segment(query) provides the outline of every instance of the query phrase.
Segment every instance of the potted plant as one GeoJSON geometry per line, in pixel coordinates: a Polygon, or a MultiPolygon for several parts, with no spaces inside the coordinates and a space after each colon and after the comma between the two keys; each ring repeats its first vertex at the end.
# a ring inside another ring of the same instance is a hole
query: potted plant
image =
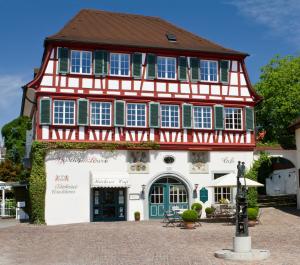
{"type": "Polygon", "coordinates": [[[182,216],[181,216],[184,222],[185,226],[185,228],[189,229],[193,229],[196,221],[197,221],[198,217],[198,213],[194,210],[187,210],[183,212],[182,216]]]}
{"type": "Polygon", "coordinates": [[[140,221],[140,213],[141,212],[137,211],[133,213],[135,214],[134,215],[135,221],[140,221]]]}
{"type": "Polygon", "coordinates": [[[220,204],[228,204],[231,202],[229,200],[225,198],[221,198],[219,201],[220,204]]]}
{"type": "Polygon", "coordinates": [[[198,213],[198,217],[201,217],[202,211],[202,205],[203,204],[199,203],[195,202],[197,203],[193,203],[191,207],[191,209],[196,211],[198,213]]]}
{"type": "Polygon", "coordinates": [[[213,214],[215,209],[212,207],[208,207],[205,209],[206,215],[207,218],[212,218],[213,214]]]}
{"type": "Polygon", "coordinates": [[[256,223],[258,214],[258,208],[249,208],[247,209],[248,213],[248,226],[250,227],[254,227],[256,223]]]}

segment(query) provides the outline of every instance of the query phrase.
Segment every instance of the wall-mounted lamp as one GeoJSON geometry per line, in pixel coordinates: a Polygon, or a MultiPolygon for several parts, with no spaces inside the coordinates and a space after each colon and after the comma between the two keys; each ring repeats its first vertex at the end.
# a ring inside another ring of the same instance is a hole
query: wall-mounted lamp
{"type": "Polygon", "coordinates": [[[199,184],[194,184],[193,197],[193,198],[197,198],[197,191],[199,184]]]}
{"type": "Polygon", "coordinates": [[[144,183],[142,186],[141,196],[141,200],[142,198],[144,201],[145,197],[145,190],[146,186],[144,183]]]}

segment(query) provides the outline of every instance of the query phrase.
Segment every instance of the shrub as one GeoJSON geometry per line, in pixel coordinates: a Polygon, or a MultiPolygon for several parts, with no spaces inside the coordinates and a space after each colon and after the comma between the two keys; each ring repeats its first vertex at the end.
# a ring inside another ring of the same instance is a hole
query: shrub
{"type": "Polygon", "coordinates": [[[138,211],[134,212],[134,215],[135,219],[139,219],[140,217],[140,213],[141,212],[138,211]]]}
{"type": "Polygon", "coordinates": [[[206,214],[212,214],[214,212],[214,208],[210,207],[207,207],[205,210],[206,214]]]}
{"type": "Polygon", "coordinates": [[[256,220],[258,215],[258,208],[248,208],[248,219],[251,220],[256,220]]]}
{"type": "Polygon", "coordinates": [[[192,210],[198,211],[202,210],[202,204],[198,203],[193,203],[191,207],[192,210]]]}
{"type": "Polygon", "coordinates": [[[184,211],[182,215],[182,219],[186,222],[193,222],[197,221],[198,217],[198,213],[194,210],[188,210],[184,211]]]}

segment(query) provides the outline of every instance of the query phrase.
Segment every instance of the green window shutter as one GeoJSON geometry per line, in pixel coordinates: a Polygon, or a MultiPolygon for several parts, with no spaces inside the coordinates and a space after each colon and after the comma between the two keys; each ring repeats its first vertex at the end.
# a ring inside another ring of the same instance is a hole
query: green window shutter
{"type": "Polygon", "coordinates": [[[218,105],[214,107],[214,114],[215,120],[214,118],[215,124],[215,129],[218,130],[223,130],[224,128],[224,107],[222,105],[218,105]]]}
{"type": "Polygon", "coordinates": [[[255,130],[254,129],[254,109],[251,107],[246,107],[245,110],[245,120],[246,130],[251,131],[255,130]]]}
{"type": "Polygon", "coordinates": [[[96,76],[103,76],[107,75],[108,71],[108,52],[106,51],[102,51],[98,50],[94,52],[94,72],[96,76]]]}
{"type": "Polygon", "coordinates": [[[160,104],[155,102],[151,102],[149,105],[149,127],[153,128],[157,128],[160,127],[159,112],[159,110],[160,104]]]}
{"type": "Polygon", "coordinates": [[[190,104],[183,104],[182,107],[182,127],[184,128],[188,128],[186,129],[192,128],[192,105],[190,104]]]}
{"type": "Polygon", "coordinates": [[[191,81],[198,81],[199,79],[199,59],[197,58],[190,58],[190,62],[191,76],[191,81]]]}
{"type": "Polygon", "coordinates": [[[221,62],[220,60],[220,68],[221,74],[220,72],[221,82],[227,83],[228,81],[229,61],[222,60],[221,62]]]}
{"type": "Polygon", "coordinates": [[[125,125],[125,101],[119,100],[115,100],[114,107],[114,125],[120,127],[126,126],[125,125]]]}
{"type": "Polygon", "coordinates": [[[187,58],[185,57],[179,57],[178,62],[178,70],[179,80],[186,80],[187,78],[187,58]]]}
{"type": "Polygon", "coordinates": [[[79,99],[77,102],[77,124],[80,125],[88,125],[88,100],[84,99],[79,99]]]}
{"type": "Polygon", "coordinates": [[[141,78],[141,74],[142,60],[142,54],[140,53],[134,53],[132,56],[132,69],[133,77],[136,78],[141,78]]]}
{"type": "Polygon", "coordinates": [[[156,58],[154,54],[147,54],[147,75],[148,79],[154,79],[156,76],[156,58]]]}
{"type": "Polygon", "coordinates": [[[43,125],[50,125],[51,123],[51,99],[49,98],[41,98],[40,101],[40,124],[43,125]]]}
{"type": "Polygon", "coordinates": [[[65,74],[69,72],[69,52],[68,48],[64,48],[60,47],[59,49],[58,47],[58,72],[62,74],[65,74]]]}

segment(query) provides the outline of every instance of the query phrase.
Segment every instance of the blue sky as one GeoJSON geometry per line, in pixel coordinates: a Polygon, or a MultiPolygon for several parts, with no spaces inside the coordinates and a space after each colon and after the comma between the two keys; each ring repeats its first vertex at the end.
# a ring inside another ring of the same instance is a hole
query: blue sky
{"type": "Polygon", "coordinates": [[[1,93],[0,100],[0,128],[6,123],[19,115],[22,95],[21,86],[31,80],[34,67],[39,67],[43,51],[43,41],[45,37],[56,32],[82,8],[89,8],[156,16],[163,18],[194,33],[230,48],[246,52],[250,54],[246,62],[251,81],[254,85],[259,79],[260,68],[267,63],[275,54],[286,55],[299,55],[300,31],[300,5],[299,0],[196,0],[174,0],[170,1],[156,0],[147,1],[137,0],[112,0],[108,1],[100,0],[54,0],[48,1],[24,0],[0,0],[0,89],[1,93]]]}

